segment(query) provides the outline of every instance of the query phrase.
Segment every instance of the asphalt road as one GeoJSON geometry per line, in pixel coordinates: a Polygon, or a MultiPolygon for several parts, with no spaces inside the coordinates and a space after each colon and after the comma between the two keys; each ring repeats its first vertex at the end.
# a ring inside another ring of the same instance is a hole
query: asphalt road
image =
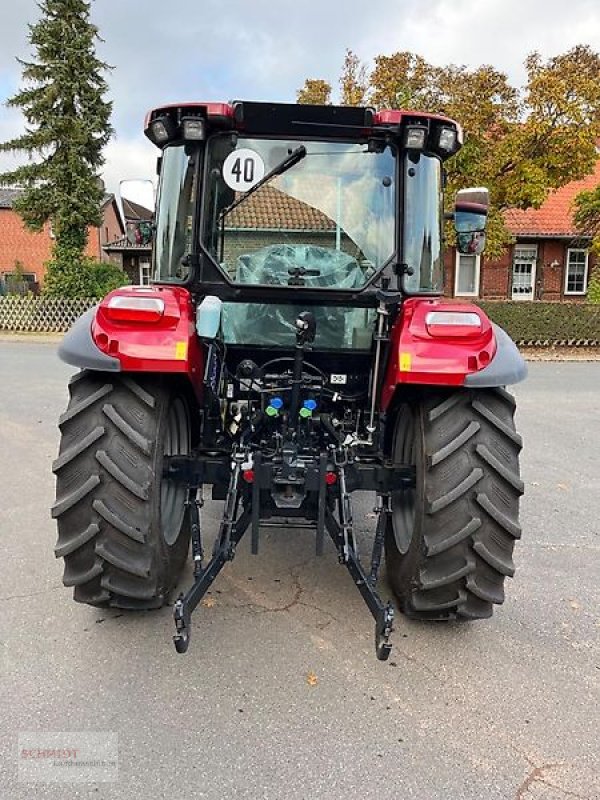
{"type": "MultiPolygon", "coordinates": [[[[54,559],[55,526],[49,514],[55,487],[50,465],[57,452],[57,417],[66,404],[66,381],[71,370],[56,359],[53,344],[4,342],[0,342],[0,797],[4,800],[39,798],[181,798],[316,799],[358,798],[439,800],[600,798],[600,458],[600,363],[534,363],[527,382],[517,388],[519,427],[525,439],[522,467],[527,490],[522,506],[523,538],[516,551],[517,575],[509,584],[507,601],[489,621],[463,625],[421,625],[398,619],[391,661],[382,664],[374,658],[372,619],[331,549],[317,561],[310,533],[271,532],[263,537],[262,556],[251,558],[247,541],[214,586],[210,602],[195,613],[192,645],[186,657],[174,654],[171,609],[134,616],[77,605],[61,583],[62,564],[54,559]],[[119,778],[113,783],[24,783],[18,779],[19,733],[29,731],[94,731],[118,733],[119,778]]],[[[362,497],[354,510],[362,532],[373,527],[369,498],[362,497]]],[[[221,504],[209,506],[207,527],[213,530],[221,504]]]]}

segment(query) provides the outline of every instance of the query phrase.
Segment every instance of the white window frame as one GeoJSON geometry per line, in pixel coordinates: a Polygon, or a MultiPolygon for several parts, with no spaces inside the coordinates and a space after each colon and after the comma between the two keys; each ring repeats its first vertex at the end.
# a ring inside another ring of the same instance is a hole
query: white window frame
{"type": "Polygon", "coordinates": [[[539,255],[539,249],[537,244],[517,243],[514,248],[511,261],[511,278],[510,299],[515,302],[531,302],[535,300],[536,275],[537,269],[537,262],[539,255]],[[531,292],[523,294],[514,292],[515,265],[517,260],[521,263],[531,266],[531,292]],[[526,251],[527,255],[520,255],[526,251]]]}
{"type": "Polygon", "coordinates": [[[564,290],[564,294],[568,296],[582,296],[586,295],[588,286],[589,256],[589,250],[585,248],[568,248],[567,251],[565,263],[564,290]],[[571,252],[582,252],[585,254],[585,258],[583,290],[579,291],[568,290],[569,266],[571,252]]]}
{"type": "Polygon", "coordinates": [[[138,260],[138,269],[139,285],[143,286],[150,285],[152,278],[152,268],[151,259],[149,258],[140,257],[138,260]],[[147,268],[148,272],[148,282],[146,283],[143,282],[143,268],[147,268]]]}
{"type": "Polygon", "coordinates": [[[455,266],[454,297],[479,297],[480,293],[481,261],[481,254],[462,254],[456,251],[455,266]],[[471,292],[458,292],[459,280],[459,276],[460,260],[461,256],[475,258],[475,291],[471,292]]]}

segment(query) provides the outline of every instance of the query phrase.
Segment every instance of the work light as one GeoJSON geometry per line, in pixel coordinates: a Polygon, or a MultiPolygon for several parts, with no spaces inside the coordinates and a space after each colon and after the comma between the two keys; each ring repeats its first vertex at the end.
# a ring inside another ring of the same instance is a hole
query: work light
{"type": "Polygon", "coordinates": [[[446,127],[441,127],[438,136],[438,148],[444,152],[451,153],[455,151],[457,144],[457,132],[454,128],[446,127]]]}
{"type": "Polygon", "coordinates": [[[417,125],[406,126],[404,138],[404,144],[407,149],[420,150],[424,149],[427,134],[428,132],[426,127],[417,125]]]}
{"type": "Polygon", "coordinates": [[[201,117],[195,116],[184,116],[181,123],[183,138],[186,141],[201,141],[205,139],[205,122],[201,117]]]}
{"type": "Polygon", "coordinates": [[[159,147],[164,145],[176,136],[177,127],[174,120],[170,116],[164,115],[152,120],[149,127],[149,135],[153,142],[159,147]]]}

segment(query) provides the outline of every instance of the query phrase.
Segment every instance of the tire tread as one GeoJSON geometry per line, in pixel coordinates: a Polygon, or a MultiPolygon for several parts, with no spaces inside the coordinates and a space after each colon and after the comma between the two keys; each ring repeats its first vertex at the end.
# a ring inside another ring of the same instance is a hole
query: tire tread
{"type": "Polygon", "coordinates": [[[414,437],[423,442],[422,465],[422,510],[416,503],[417,531],[407,550],[399,551],[391,525],[386,534],[386,554],[389,577],[402,609],[408,616],[425,619],[479,619],[491,616],[493,607],[505,601],[504,580],[515,572],[512,554],[515,542],[521,535],[518,514],[519,499],[525,490],[517,465],[523,441],[514,428],[515,400],[503,387],[498,389],[438,391],[431,396],[423,395],[411,412],[419,427],[414,437]]]}
{"type": "Polygon", "coordinates": [[[69,381],[70,403],[58,422],[62,435],[59,453],[53,465],[57,480],[57,496],[51,512],[58,525],[58,538],[55,549],[56,557],[64,559],[63,584],[72,588],[75,601],[101,607],[107,606],[139,610],[162,607],[176,582],[186,557],[189,544],[189,516],[184,517],[183,529],[174,545],[168,545],[161,539],[159,509],[162,440],[157,438],[172,399],[169,388],[162,380],[143,376],[120,375],[107,382],[103,374],[83,370],[69,381]]]}

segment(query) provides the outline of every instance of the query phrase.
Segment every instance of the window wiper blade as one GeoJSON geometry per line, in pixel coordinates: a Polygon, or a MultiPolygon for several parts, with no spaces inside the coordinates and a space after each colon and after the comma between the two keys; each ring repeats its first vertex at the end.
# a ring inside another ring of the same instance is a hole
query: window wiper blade
{"type": "Polygon", "coordinates": [[[238,198],[221,212],[219,219],[220,223],[232,211],[254,193],[274,177],[281,175],[294,166],[308,154],[305,146],[301,145],[290,154],[266,174],[244,194],[238,198]]]}

